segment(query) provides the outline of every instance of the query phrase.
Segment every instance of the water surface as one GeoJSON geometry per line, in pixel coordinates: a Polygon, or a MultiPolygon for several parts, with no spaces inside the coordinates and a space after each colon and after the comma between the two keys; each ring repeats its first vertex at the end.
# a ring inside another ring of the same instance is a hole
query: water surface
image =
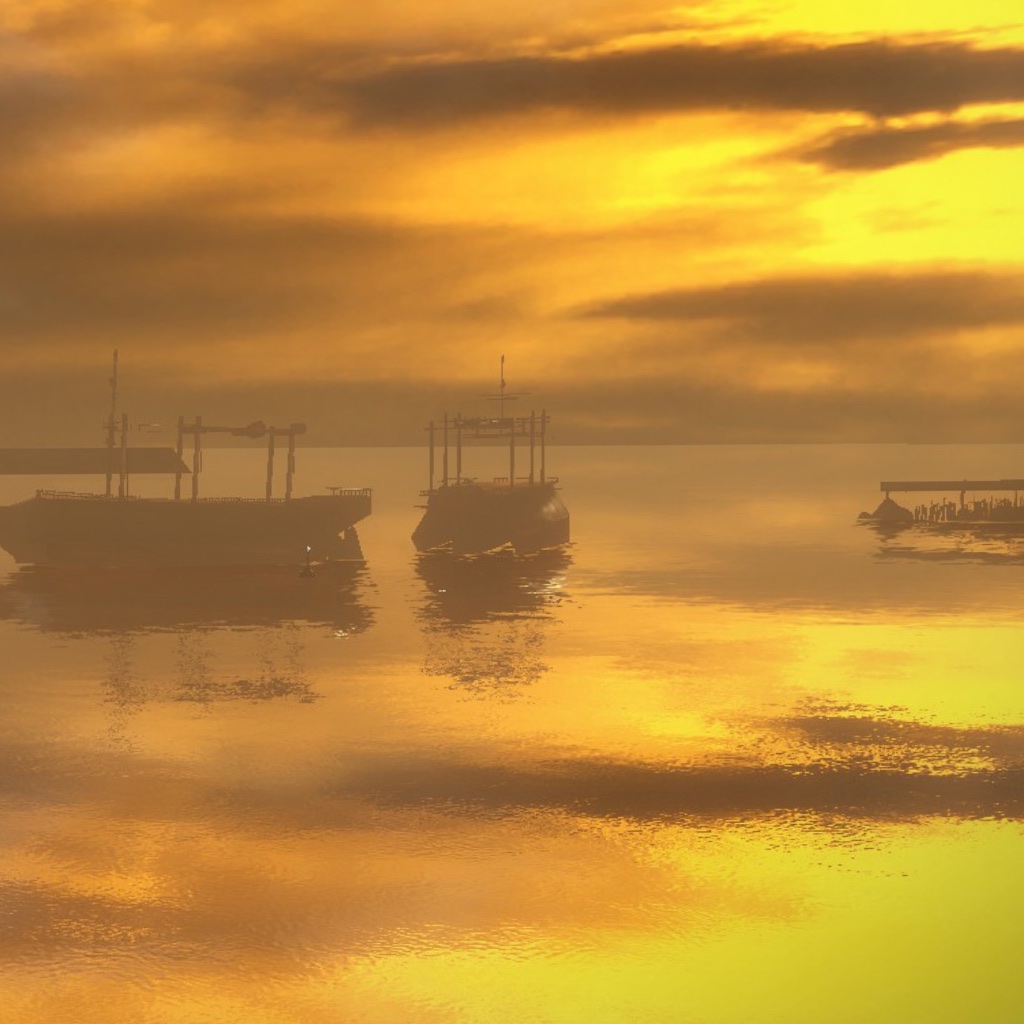
{"type": "MultiPolygon", "coordinates": [[[[0,1001],[11,1024],[319,1024],[329,1022],[692,1022],[696,1024],[1017,1021],[1014,955],[1024,934],[1021,852],[1024,765],[1024,554],[1013,542],[878,534],[854,521],[877,503],[880,478],[1020,476],[1021,446],[554,448],[548,458],[573,517],[573,545],[532,558],[417,556],[409,541],[427,468],[418,449],[300,451],[297,494],[337,484],[375,487],[375,514],[359,529],[368,564],[302,579],[291,569],[214,574],[48,573],[20,570],[0,555],[0,761],[4,828],[0,834],[0,1001]]],[[[261,452],[207,452],[205,493],[260,493],[261,452]]],[[[0,501],[28,495],[35,482],[0,479],[0,501]]]]}

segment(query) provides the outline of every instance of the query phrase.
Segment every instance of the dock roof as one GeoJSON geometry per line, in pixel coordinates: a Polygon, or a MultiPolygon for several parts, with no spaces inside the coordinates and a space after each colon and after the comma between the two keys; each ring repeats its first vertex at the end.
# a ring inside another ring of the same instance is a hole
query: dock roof
{"type": "Polygon", "coordinates": [[[889,481],[881,481],[880,490],[884,492],[897,491],[931,491],[935,492],[966,491],[1017,491],[1024,490],[1024,479],[1014,478],[1010,479],[986,480],[971,479],[953,480],[889,481]]]}

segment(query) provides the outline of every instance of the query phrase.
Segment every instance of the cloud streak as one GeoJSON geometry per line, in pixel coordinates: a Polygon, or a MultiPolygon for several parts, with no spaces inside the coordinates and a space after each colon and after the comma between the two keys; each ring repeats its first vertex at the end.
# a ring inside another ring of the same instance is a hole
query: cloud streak
{"type": "Polygon", "coordinates": [[[144,54],[119,53],[108,63],[78,77],[52,71],[0,80],[0,123],[40,137],[49,124],[64,128],[75,124],[75,113],[123,124],[212,116],[244,121],[283,111],[347,116],[361,129],[424,130],[552,110],[626,118],[647,114],[707,111],[857,112],[878,119],[927,112],[952,112],[966,106],[1024,101],[1024,49],[1005,46],[984,49],[961,42],[893,42],[882,38],[850,43],[801,44],[783,39],[729,44],[691,43],[649,49],[473,58],[428,53],[387,63],[388,54],[372,47],[363,49],[346,40],[305,41],[285,40],[261,48],[241,43],[210,55],[187,47],[144,54]]]}
{"type": "Polygon", "coordinates": [[[812,112],[857,111],[880,119],[928,111],[952,111],[970,104],[1010,102],[1024,99],[1024,51],[1013,48],[980,49],[960,43],[895,44],[881,39],[856,43],[810,46],[764,42],[725,46],[692,44],[635,52],[603,53],[584,57],[546,56],[440,62],[401,66],[337,84],[338,95],[351,103],[357,122],[364,126],[436,126],[550,109],[571,109],[603,116],[702,110],[774,110],[812,112]]]}
{"type": "Polygon", "coordinates": [[[744,324],[752,335],[767,342],[826,346],[853,339],[902,339],[958,330],[1024,324],[1024,278],[1019,273],[978,271],[924,271],[913,273],[864,272],[849,276],[801,276],[656,292],[606,301],[580,311],[585,317],[684,322],[718,321],[744,324]]]}
{"type": "Polygon", "coordinates": [[[837,134],[803,152],[800,158],[806,162],[816,163],[833,170],[852,171],[876,171],[924,160],[935,159],[962,149],[1002,149],[1024,147],[1024,119],[993,120],[970,124],[949,123],[908,128],[880,127],[837,134]]]}

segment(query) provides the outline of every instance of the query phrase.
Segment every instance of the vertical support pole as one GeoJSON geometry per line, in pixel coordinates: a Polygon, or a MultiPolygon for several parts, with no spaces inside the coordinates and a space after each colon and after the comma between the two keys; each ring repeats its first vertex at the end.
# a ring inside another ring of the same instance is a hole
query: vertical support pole
{"type": "Polygon", "coordinates": [[[199,483],[199,475],[201,467],[201,443],[202,421],[201,416],[196,416],[193,424],[194,432],[194,441],[192,471],[191,501],[198,501],[199,483]]]}
{"type": "Polygon", "coordinates": [[[121,427],[121,446],[118,496],[122,499],[127,497],[128,477],[128,417],[127,413],[123,413],[121,427]]]}
{"type": "Polygon", "coordinates": [[[461,412],[456,417],[456,483],[461,485],[462,471],[462,423],[461,412]]]}
{"type": "Polygon", "coordinates": [[[530,443],[529,452],[530,456],[529,471],[529,484],[533,486],[535,475],[535,413],[531,409],[530,420],[530,443]]]}
{"type": "Polygon", "coordinates": [[[510,433],[509,462],[509,486],[514,488],[515,482],[515,417],[511,422],[510,433]]]}
{"type": "Polygon", "coordinates": [[[118,374],[118,350],[115,348],[113,355],[113,366],[112,375],[109,381],[111,388],[111,403],[107,426],[107,444],[108,454],[107,458],[106,487],[105,493],[109,498],[112,494],[112,475],[114,450],[116,439],[116,417],[118,374]]]}
{"type": "Polygon", "coordinates": [[[178,461],[178,468],[176,468],[174,492],[174,500],[179,502],[181,495],[181,475],[180,466],[183,457],[184,443],[184,417],[179,415],[178,419],[176,452],[178,461]]]}
{"type": "Polygon", "coordinates": [[[435,468],[435,422],[431,420],[428,428],[429,432],[429,491],[433,492],[434,488],[435,468]]]}
{"type": "Polygon", "coordinates": [[[449,482],[449,477],[448,454],[449,449],[448,428],[448,414],[445,412],[443,423],[443,450],[442,473],[442,480],[443,486],[447,487],[449,482]]]}
{"type": "Polygon", "coordinates": [[[293,484],[293,477],[295,469],[295,427],[293,423],[288,430],[288,445],[286,475],[285,500],[290,500],[292,496],[293,484]]]}
{"type": "Polygon", "coordinates": [[[276,428],[270,427],[268,431],[268,452],[267,465],[266,488],[266,500],[270,501],[272,497],[275,449],[276,428]]]}
{"type": "Polygon", "coordinates": [[[540,471],[540,484],[545,483],[546,477],[546,427],[547,421],[546,410],[542,410],[541,420],[540,441],[540,454],[541,458],[540,471]]]}

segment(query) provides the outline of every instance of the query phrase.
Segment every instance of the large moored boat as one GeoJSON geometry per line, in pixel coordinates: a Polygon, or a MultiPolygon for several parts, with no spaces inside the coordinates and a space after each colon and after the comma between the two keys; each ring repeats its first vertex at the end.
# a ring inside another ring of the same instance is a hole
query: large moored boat
{"type": "Polygon", "coordinates": [[[326,494],[292,497],[296,437],[306,431],[303,423],[274,428],[259,421],[243,426],[225,426],[178,419],[177,448],[130,448],[127,414],[116,419],[116,352],[106,448],[0,450],[0,473],[21,474],[103,473],[106,477],[105,494],[39,490],[32,498],[0,508],[0,545],[19,563],[42,565],[267,565],[363,558],[354,525],[371,513],[371,490],[333,487],[326,494]],[[266,489],[264,498],[200,498],[199,493],[202,437],[217,433],[268,441],[266,489]],[[174,496],[166,498],[131,496],[129,482],[136,472],[174,474],[174,496]],[[276,440],[287,438],[287,467],[283,497],[273,495],[276,440]],[[185,437],[194,439],[191,468],[183,460],[185,437]],[[191,497],[181,497],[183,476],[191,475],[191,497]]]}

